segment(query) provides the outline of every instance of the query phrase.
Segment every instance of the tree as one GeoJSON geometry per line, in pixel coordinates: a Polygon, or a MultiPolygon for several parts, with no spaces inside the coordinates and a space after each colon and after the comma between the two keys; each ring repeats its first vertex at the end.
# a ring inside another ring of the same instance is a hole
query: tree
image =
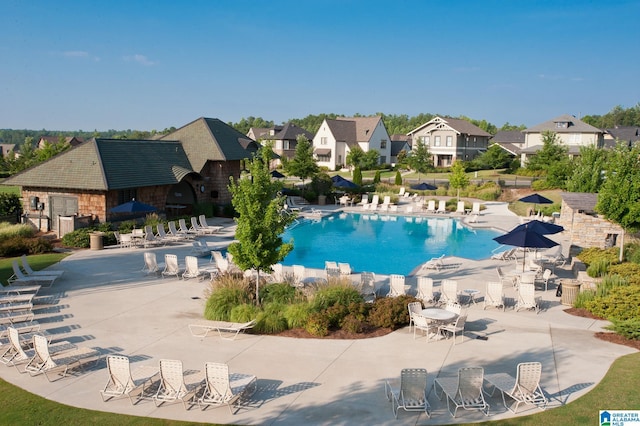
{"type": "Polygon", "coordinates": [[[358,167],[362,170],[369,170],[373,169],[378,165],[379,161],[379,154],[377,150],[371,150],[364,152],[360,146],[357,145],[352,147],[347,155],[346,160],[346,165],[353,167],[358,167]]]}
{"type": "Polygon", "coordinates": [[[270,270],[271,266],[283,260],[293,248],[293,242],[284,243],[281,236],[286,226],[294,220],[294,216],[282,214],[285,197],[277,195],[283,186],[280,182],[272,180],[269,169],[269,162],[274,154],[270,143],[260,149],[257,154],[252,160],[248,161],[248,168],[251,178],[246,178],[235,181],[231,176],[229,188],[232,195],[232,203],[239,216],[236,218],[237,226],[235,237],[238,241],[231,244],[228,249],[237,265],[244,270],[253,269],[257,270],[256,287],[256,303],[259,303],[259,293],[260,271],[270,270]]]}
{"type": "Polygon", "coordinates": [[[458,202],[460,199],[460,189],[465,188],[470,182],[470,178],[466,174],[465,166],[462,161],[456,160],[451,167],[451,174],[449,177],[449,182],[451,187],[457,190],[457,196],[458,202]]]}
{"type": "Polygon", "coordinates": [[[312,146],[308,139],[303,135],[298,135],[296,148],[295,150],[294,157],[284,163],[285,171],[289,174],[295,176],[300,177],[303,183],[305,179],[312,177],[319,171],[319,167],[313,157],[313,153],[312,146]]]}
{"type": "Polygon", "coordinates": [[[381,175],[380,170],[376,170],[373,181],[374,184],[380,183],[381,179],[381,175]]]}
{"type": "MultiPolygon", "coordinates": [[[[618,224],[627,232],[640,229],[640,147],[629,148],[623,144],[619,144],[609,155],[604,181],[599,192],[596,210],[609,220],[618,224]]],[[[623,258],[624,237],[623,233],[620,243],[620,262],[623,258]]]]}
{"type": "Polygon", "coordinates": [[[607,151],[593,146],[582,146],[580,149],[580,156],[574,160],[573,172],[567,181],[566,187],[567,191],[574,192],[597,193],[602,185],[604,180],[604,171],[606,166],[607,156],[607,151]]]}
{"type": "Polygon", "coordinates": [[[487,167],[493,169],[494,171],[499,168],[503,168],[508,167],[508,165],[511,160],[511,156],[502,148],[497,144],[493,144],[481,155],[474,160],[476,162],[482,167],[487,167]]]}
{"type": "Polygon", "coordinates": [[[556,133],[551,131],[544,131],[542,134],[542,139],[543,145],[542,149],[528,159],[526,168],[533,171],[542,171],[546,172],[551,166],[559,162],[567,162],[569,158],[568,155],[568,148],[561,144],[560,140],[556,133]]]}
{"type": "Polygon", "coordinates": [[[347,165],[355,168],[356,167],[360,168],[365,154],[360,146],[357,145],[352,147],[346,157],[346,163],[347,165]]]}
{"type": "Polygon", "coordinates": [[[361,186],[362,186],[362,174],[360,168],[356,166],[353,172],[353,181],[356,185],[361,186]]]}
{"type": "Polygon", "coordinates": [[[395,178],[395,185],[402,185],[403,182],[401,172],[398,170],[397,170],[395,178]]]}
{"type": "Polygon", "coordinates": [[[423,141],[419,139],[414,150],[410,153],[407,159],[408,164],[411,169],[419,173],[427,173],[433,169],[433,162],[427,145],[425,145],[423,141]]]}

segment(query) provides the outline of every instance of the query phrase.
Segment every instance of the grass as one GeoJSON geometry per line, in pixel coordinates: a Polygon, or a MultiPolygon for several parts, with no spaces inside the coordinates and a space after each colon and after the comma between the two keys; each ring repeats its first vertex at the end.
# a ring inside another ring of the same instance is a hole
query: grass
{"type": "MultiPolygon", "coordinates": [[[[63,253],[49,253],[45,254],[28,256],[29,265],[36,271],[47,267],[58,262],[68,255],[63,253]]],[[[20,261],[20,258],[6,258],[0,259],[0,283],[5,286],[8,279],[13,274],[12,265],[12,261],[16,260],[20,261]]]]}
{"type": "Polygon", "coordinates": [[[21,187],[17,186],[0,185],[0,193],[11,193],[15,194],[19,196],[21,195],[21,187]]]}

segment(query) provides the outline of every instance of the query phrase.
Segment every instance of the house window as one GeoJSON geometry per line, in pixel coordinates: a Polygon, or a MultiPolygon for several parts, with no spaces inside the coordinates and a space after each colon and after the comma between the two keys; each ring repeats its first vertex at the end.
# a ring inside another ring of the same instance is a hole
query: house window
{"type": "Polygon", "coordinates": [[[446,145],[447,147],[451,147],[452,145],[452,136],[446,136],[446,145]]]}
{"type": "Polygon", "coordinates": [[[328,143],[328,138],[326,137],[321,137],[320,144],[323,145],[327,145],[328,143]]]}
{"type": "Polygon", "coordinates": [[[130,188],[128,189],[119,190],[118,193],[118,205],[121,204],[128,202],[136,198],[137,194],[136,188],[130,188]]]}
{"type": "Polygon", "coordinates": [[[582,134],[578,133],[574,133],[576,134],[571,134],[569,138],[569,142],[567,142],[571,145],[581,145],[582,141],[582,134]]]}
{"type": "Polygon", "coordinates": [[[380,147],[382,149],[386,149],[387,141],[385,140],[381,140],[380,147]]]}
{"type": "Polygon", "coordinates": [[[329,154],[327,155],[317,155],[317,160],[320,162],[330,162],[331,158],[331,155],[329,154]]]}
{"type": "Polygon", "coordinates": [[[385,164],[386,162],[386,156],[380,156],[380,164],[385,164]]]}
{"type": "Polygon", "coordinates": [[[568,127],[568,123],[566,122],[556,122],[556,128],[566,128],[568,127]]]}
{"type": "Polygon", "coordinates": [[[440,136],[435,136],[434,139],[434,146],[439,147],[441,144],[440,136]]]}
{"type": "Polygon", "coordinates": [[[430,136],[423,136],[422,139],[422,141],[425,146],[429,146],[430,144],[430,136]]]}

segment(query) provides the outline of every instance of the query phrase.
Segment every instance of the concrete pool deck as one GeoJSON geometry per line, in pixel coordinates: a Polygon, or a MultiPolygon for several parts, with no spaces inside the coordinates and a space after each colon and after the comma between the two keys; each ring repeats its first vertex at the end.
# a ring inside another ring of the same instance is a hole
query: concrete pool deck
{"type": "MultiPolygon", "coordinates": [[[[127,398],[103,402],[99,393],[108,379],[104,362],[78,374],[50,383],[45,378],[19,374],[15,368],[0,367],[0,377],[35,394],[60,403],[83,408],[149,417],[201,422],[278,425],[321,424],[441,424],[464,423],[513,417],[503,406],[499,395],[489,398],[490,416],[460,410],[454,420],[447,411],[446,404],[435,396],[432,386],[435,377],[452,376],[462,366],[483,366],[486,373],[505,372],[515,374],[516,363],[524,361],[540,361],[543,366],[542,385],[549,397],[549,409],[570,402],[592,389],[600,381],[616,358],[636,351],[630,348],[605,342],[593,337],[608,322],[567,315],[555,294],[555,286],[545,292],[537,292],[544,299],[544,308],[539,314],[529,311],[515,312],[512,305],[504,312],[494,308],[482,309],[482,303],[468,307],[467,334],[462,344],[446,340],[427,343],[424,338],[415,340],[407,327],[378,338],[355,340],[303,339],[245,334],[232,341],[217,337],[195,338],[190,333],[187,325],[202,318],[208,281],[165,279],[148,276],[141,272],[144,251],[155,252],[159,260],[166,253],[175,253],[181,260],[192,251],[190,243],[149,249],[108,248],[100,251],[83,250],[74,253],[54,267],[65,270],[64,278],[43,293],[56,296],[54,303],[37,307],[36,318],[55,338],[98,349],[104,354],[124,354],[131,358],[133,366],[157,366],[160,359],[181,359],[186,370],[202,370],[206,361],[229,363],[230,371],[257,375],[259,389],[234,416],[226,407],[185,410],[180,403],[156,407],[152,401],[143,400],[133,407],[127,398]],[[410,367],[426,368],[429,373],[428,398],[433,410],[431,419],[423,414],[400,412],[396,421],[384,393],[384,380],[399,377],[400,369],[410,367]]],[[[471,261],[463,259],[449,259],[457,268],[430,272],[438,287],[442,278],[456,278],[462,288],[476,288],[484,294],[486,282],[496,280],[495,266],[509,263],[493,260],[471,261]]],[[[501,204],[486,203],[488,208],[480,218],[480,225],[508,229],[520,221],[501,204]]],[[[210,243],[223,248],[233,237],[233,222],[219,220],[226,228],[220,236],[205,238],[210,243]]],[[[526,406],[517,415],[535,414],[540,410],[526,406]]],[[[384,292],[388,277],[378,276],[380,290],[384,292]]],[[[558,269],[558,275],[569,274],[568,267],[558,269]]],[[[506,296],[513,299],[515,293],[507,287],[506,296]]],[[[594,420],[601,407],[594,407],[594,420]]],[[[551,238],[562,240],[562,234],[551,238]]]]}

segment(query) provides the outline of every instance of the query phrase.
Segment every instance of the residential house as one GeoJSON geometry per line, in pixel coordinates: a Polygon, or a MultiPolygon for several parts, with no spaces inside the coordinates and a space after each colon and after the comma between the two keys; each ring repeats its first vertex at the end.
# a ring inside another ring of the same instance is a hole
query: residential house
{"type": "Polygon", "coordinates": [[[276,126],[270,129],[265,129],[251,128],[247,136],[257,134],[261,135],[253,140],[266,140],[273,141],[273,151],[280,157],[285,157],[291,159],[295,154],[297,143],[297,138],[301,135],[305,137],[310,141],[313,139],[313,134],[302,128],[288,121],[284,126],[276,126]]]}
{"type": "Polygon", "coordinates": [[[565,114],[524,130],[525,140],[521,153],[521,164],[526,164],[528,156],[536,154],[543,146],[543,133],[547,131],[554,132],[561,143],[567,146],[569,155],[573,157],[579,154],[580,147],[585,146],[594,146],[598,148],[603,148],[604,133],[602,130],[590,125],[571,115],[565,114]]]}
{"type": "Polygon", "coordinates": [[[435,117],[433,119],[406,134],[411,137],[413,149],[415,149],[417,141],[422,141],[428,148],[430,153],[433,157],[435,167],[450,167],[455,160],[469,161],[486,151],[491,134],[463,119],[435,117]]]}
{"type": "Polygon", "coordinates": [[[15,152],[15,144],[0,143],[0,157],[6,157],[8,156],[10,152],[15,152]]]}
{"type": "Polygon", "coordinates": [[[391,149],[390,138],[383,121],[379,115],[372,117],[339,117],[335,119],[325,119],[313,138],[314,155],[319,166],[334,170],[343,167],[346,163],[346,157],[355,146],[359,146],[364,152],[375,150],[379,153],[379,164],[389,163],[391,156],[391,149]]]}
{"type": "Polygon", "coordinates": [[[497,144],[506,151],[510,154],[515,156],[519,158],[524,145],[525,140],[525,136],[523,132],[519,130],[511,130],[507,131],[499,131],[491,138],[490,142],[497,144]]]}
{"type": "MultiPolygon", "coordinates": [[[[60,136],[41,136],[38,141],[36,149],[42,149],[46,143],[53,145],[60,144],[61,140],[60,136]]],[[[63,137],[64,141],[72,147],[76,146],[84,142],[84,138],[74,137],[63,137]]]]}
{"type": "Polygon", "coordinates": [[[117,220],[121,218],[109,212],[111,208],[133,199],[152,205],[162,212],[169,214],[191,214],[194,205],[200,203],[229,204],[232,198],[228,188],[230,177],[239,178],[242,161],[249,158],[259,148],[256,143],[218,119],[200,118],[157,140],[93,139],[70,149],[57,156],[6,179],[3,184],[21,186],[24,210],[30,222],[41,229],[59,231],[60,217],[88,218],[90,223],[117,220]]]}
{"type": "Polygon", "coordinates": [[[403,150],[407,155],[411,150],[410,139],[407,135],[401,134],[395,134],[390,136],[391,143],[390,164],[395,165],[398,161],[398,154],[403,150]]]}
{"type": "Polygon", "coordinates": [[[615,147],[616,143],[621,142],[631,147],[640,144],[640,127],[634,126],[616,126],[615,128],[605,129],[604,136],[604,146],[607,148],[615,147]]]}
{"type": "Polygon", "coordinates": [[[247,133],[248,137],[256,141],[263,139],[269,136],[273,136],[281,130],[282,130],[282,126],[277,125],[270,128],[263,128],[251,127],[247,133]]]}

